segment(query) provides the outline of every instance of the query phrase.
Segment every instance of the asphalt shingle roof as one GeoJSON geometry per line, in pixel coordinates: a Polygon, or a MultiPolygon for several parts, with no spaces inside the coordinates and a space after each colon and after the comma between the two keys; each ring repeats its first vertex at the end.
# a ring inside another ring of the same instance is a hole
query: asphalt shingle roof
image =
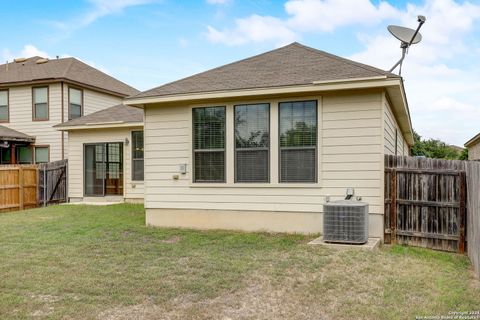
{"type": "Polygon", "coordinates": [[[0,125],[0,140],[12,141],[33,142],[35,141],[35,137],[31,136],[7,127],[2,125],[0,125]]]}
{"type": "Polygon", "coordinates": [[[106,109],[89,114],[85,116],[68,121],[54,126],[56,128],[72,128],[78,126],[90,125],[97,124],[120,123],[143,123],[143,109],[141,109],[120,104],[106,109]]]}
{"type": "Polygon", "coordinates": [[[261,88],[278,87],[311,84],[316,81],[327,81],[360,78],[366,78],[382,76],[399,78],[398,75],[370,66],[336,56],[295,42],[291,44],[268,52],[235,62],[213,69],[176,81],[142,92],[129,98],[137,98],[218,91],[261,88]]]}
{"type": "Polygon", "coordinates": [[[48,60],[48,62],[39,64],[35,63],[42,58],[37,56],[29,58],[23,62],[13,62],[0,65],[0,85],[20,83],[33,81],[52,80],[68,80],[112,92],[122,96],[129,96],[140,92],[132,87],[74,58],[65,58],[48,60]]]}

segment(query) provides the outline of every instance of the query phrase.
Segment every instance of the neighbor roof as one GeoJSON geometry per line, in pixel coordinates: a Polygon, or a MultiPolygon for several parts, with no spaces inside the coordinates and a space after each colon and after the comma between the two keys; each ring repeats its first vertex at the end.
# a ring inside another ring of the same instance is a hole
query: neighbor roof
{"type": "Polygon", "coordinates": [[[28,142],[30,143],[35,142],[35,137],[31,136],[7,127],[2,125],[0,125],[0,140],[7,141],[11,141],[28,142]]]}
{"type": "Polygon", "coordinates": [[[277,87],[301,85],[310,85],[317,82],[364,78],[372,78],[381,76],[391,78],[400,78],[398,75],[350,60],[339,57],[295,42],[289,45],[255,56],[200,73],[192,76],[151,89],[130,97],[132,99],[148,97],[232,90],[277,87]]]}
{"type": "Polygon", "coordinates": [[[480,133],[478,134],[465,143],[464,146],[468,148],[469,147],[475,144],[479,141],[480,137],[480,133]]]}
{"type": "Polygon", "coordinates": [[[112,126],[120,124],[124,124],[143,123],[143,109],[141,109],[120,104],[97,112],[56,125],[53,127],[60,129],[73,129],[77,127],[104,125],[108,125],[112,126]]]}
{"type": "Polygon", "coordinates": [[[65,58],[49,60],[45,63],[38,64],[37,61],[44,58],[36,56],[29,58],[23,62],[13,62],[0,65],[0,85],[16,84],[28,82],[54,80],[63,81],[70,81],[108,91],[114,94],[124,97],[139,93],[139,91],[132,87],[74,58],[65,58]]]}

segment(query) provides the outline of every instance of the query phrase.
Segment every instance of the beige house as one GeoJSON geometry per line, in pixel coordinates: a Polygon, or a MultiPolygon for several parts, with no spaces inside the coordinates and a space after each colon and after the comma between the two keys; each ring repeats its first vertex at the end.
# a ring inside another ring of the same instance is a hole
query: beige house
{"type": "Polygon", "coordinates": [[[133,202],[143,202],[144,195],[143,122],[143,110],[123,105],[118,105],[54,126],[63,132],[68,132],[69,139],[68,144],[69,163],[68,168],[68,196],[70,202],[96,202],[100,201],[133,202]]]}
{"type": "MultiPolygon", "coordinates": [[[[253,230],[311,233],[322,232],[322,205],[328,195],[332,200],[344,198],[347,188],[354,188],[355,194],[370,204],[370,236],[383,237],[384,193],[384,154],[408,154],[413,141],[411,122],[402,78],[397,75],[295,43],[287,46],[217,68],[146,91],[126,99],[126,104],[144,109],[145,155],[145,196],[146,224],[156,226],[253,230]]],[[[97,140],[107,140],[96,136],[97,140]]]]}
{"type": "Polygon", "coordinates": [[[39,57],[33,57],[28,59],[17,59],[13,62],[0,65],[0,163],[35,163],[59,160],[67,158],[68,154],[66,148],[67,134],[56,130],[52,126],[121,103],[125,97],[137,93],[137,90],[78,60],[74,58],[69,58],[49,60],[39,57]]]}
{"type": "Polygon", "coordinates": [[[480,160],[480,133],[468,141],[466,142],[464,146],[468,149],[468,159],[471,160],[480,160]]]}

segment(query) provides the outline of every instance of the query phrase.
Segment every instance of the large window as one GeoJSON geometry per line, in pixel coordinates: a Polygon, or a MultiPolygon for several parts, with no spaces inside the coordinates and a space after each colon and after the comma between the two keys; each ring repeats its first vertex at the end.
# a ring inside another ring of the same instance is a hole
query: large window
{"type": "Polygon", "coordinates": [[[133,131],[132,134],[132,181],[143,181],[144,179],[144,131],[133,131]]]}
{"type": "Polygon", "coordinates": [[[225,107],[213,107],[197,108],[193,109],[193,134],[194,182],[225,182],[225,107]]]}
{"type": "Polygon", "coordinates": [[[247,105],[239,105],[235,106],[235,182],[269,182],[269,141],[270,137],[269,132],[269,104],[251,104],[247,105]]]}
{"type": "Polygon", "coordinates": [[[49,162],[49,147],[47,146],[35,146],[35,163],[45,163],[49,162]]]}
{"type": "Polygon", "coordinates": [[[0,90],[0,122],[8,122],[9,120],[9,98],[8,94],[9,94],[8,90],[0,90]]]}
{"type": "Polygon", "coordinates": [[[33,148],[29,146],[20,146],[16,148],[17,152],[17,162],[20,164],[29,164],[33,163],[33,148]]]}
{"type": "Polygon", "coordinates": [[[280,182],[290,182],[294,183],[301,182],[316,182],[317,176],[316,170],[317,144],[317,105],[316,101],[304,101],[300,102],[287,102],[279,104],[280,156],[280,182]]]}
{"type": "Polygon", "coordinates": [[[48,92],[48,87],[35,87],[32,92],[33,106],[33,120],[39,121],[40,120],[49,120],[48,92]]]}
{"type": "Polygon", "coordinates": [[[83,91],[79,89],[73,88],[69,88],[69,120],[77,118],[82,116],[83,110],[83,91]]]}

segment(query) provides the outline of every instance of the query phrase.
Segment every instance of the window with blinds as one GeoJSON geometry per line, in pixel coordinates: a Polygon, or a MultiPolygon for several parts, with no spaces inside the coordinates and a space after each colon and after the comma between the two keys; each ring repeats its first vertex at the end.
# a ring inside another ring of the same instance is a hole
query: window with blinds
{"type": "Polygon", "coordinates": [[[317,178],[317,115],[317,101],[300,101],[298,102],[285,102],[279,104],[280,158],[280,182],[287,183],[312,182],[316,182],[317,178]]]}
{"type": "Polygon", "coordinates": [[[225,106],[218,107],[193,108],[193,145],[194,153],[193,157],[194,163],[194,182],[225,182],[225,106]]]}
{"type": "Polygon", "coordinates": [[[262,182],[269,182],[269,141],[270,137],[269,130],[269,104],[250,104],[246,105],[239,105],[235,106],[235,182],[245,182],[249,183],[262,182]]]}

